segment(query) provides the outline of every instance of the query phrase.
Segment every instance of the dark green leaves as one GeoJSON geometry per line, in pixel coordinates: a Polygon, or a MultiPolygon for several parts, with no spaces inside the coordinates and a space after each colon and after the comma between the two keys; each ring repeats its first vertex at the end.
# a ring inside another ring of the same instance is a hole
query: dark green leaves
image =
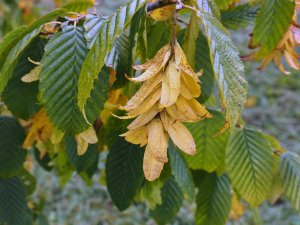
{"type": "MultiPolygon", "coordinates": [[[[8,82],[11,78],[13,73],[13,71],[21,55],[24,50],[30,43],[39,33],[41,29],[39,28],[27,33],[24,31],[28,31],[26,29],[20,34],[16,35],[20,38],[20,42],[15,43],[15,38],[12,38],[13,41],[9,42],[9,41],[5,42],[8,46],[13,45],[10,47],[14,47],[11,50],[4,46],[3,47],[4,54],[8,54],[0,56],[1,61],[0,62],[0,93],[3,91],[8,82]]],[[[1,52],[2,48],[1,50],[0,48],[0,54],[1,52]]]]}
{"type": "Polygon", "coordinates": [[[69,131],[74,134],[81,132],[88,126],[77,106],[76,102],[77,96],[77,81],[79,77],[81,66],[82,65],[87,53],[87,49],[84,37],[83,29],[79,27],[74,27],[68,26],[61,32],[55,34],[45,47],[45,54],[42,60],[42,68],[40,76],[40,89],[42,102],[43,102],[48,116],[55,126],[64,131],[69,131]]]}
{"type": "Polygon", "coordinates": [[[186,162],[179,149],[175,149],[174,144],[170,142],[168,150],[170,163],[172,169],[172,173],[174,177],[175,180],[180,187],[181,191],[183,192],[189,201],[193,201],[195,196],[195,189],[191,173],[186,162]]]}
{"type": "Polygon", "coordinates": [[[227,153],[226,160],[227,170],[233,185],[239,194],[253,206],[256,206],[263,202],[269,194],[272,182],[273,162],[272,150],[268,141],[266,140],[261,132],[257,130],[248,128],[238,129],[232,131],[227,147],[227,153]]]}
{"type": "Polygon", "coordinates": [[[225,225],[231,208],[231,189],[229,180],[225,174],[219,177],[215,174],[211,174],[205,173],[201,178],[201,180],[197,182],[199,188],[196,203],[197,201],[197,207],[195,217],[195,221],[197,225],[225,225]]]}
{"type": "Polygon", "coordinates": [[[210,111],[214,117],[211,119],[206,119],[200,122],[187,124],[187,126],[191,132],[195,140],[197,149],[197,153],[193,156],[187,156],[185,157],[187,161],[190,168],[195,169],[200,169],[204,170],[208,172],[212,172],[217,170],[224,166],[225,160],[225,154],[226,146],[228,139],[228,132],[222,134],[216,137],[215,136],[223,125],[225,121],[224,117],[221,112],[215,111],[210,111]]]}
{"type": "Polygon", "coordinates": [[[97,165],[98,161],[98,152],[96,146],[90,144],[85,154],[81,156],[78,156],[77,151],[77,144],[75,138],[71,137],[67,136],[69,137],[65,137],[66,145],[67,157],[71,164],[75,166],[76,170],[80,173],[80,172],[85,171],[92,167],[96,163],[97,165]]]}
{"type": "Polygon", "coordinates": [[[286,153],[285,153],[281,156],[280,163],[280,176],[282,184],[285,194],[288,198],[295,209],[299,212],[300,212],[300,165],[300,158],[297,154],[290,152],[286,153]]]}
{"type": "Polygon", "coordinates": [[[215,76],[220,92],[222,106],[226,108],[226,113],[232,128],[236,124],[240,116],[243,107],[246,101],[247,93],[247,82],[244,76],[244,67],[239,57],[239,53],[237,49],[234,45],[231,40],[228,32],[218,20],[213,15],[209,13],[203,12],[199,10],[197,14],[200,23],[203,23],[208,41],[210,49],[210,57],[213,67],[215,76]]]}
{"type": "Polygon", "coordinates": [[[141,186],[144,177],[142,165],[143,161],[143,157],[144,151],[137,146],[127,142],[123,138],[120,137],[111,145],[106,164],[106,172],[107,184],[108,190],[113,201],[119,210],[124,210],[129,207],[135,195],[141,186]]]}
{"type": "Polygon", "coordinates": [[[253,33],[253,46],[262,46],[260,50],[259,54],[266,54],[272,52],[277,46],[287,31],[291,23],[294,12],[295,4],[293,0],[264,0],[262,6],[259,11],[257,18],[255,27],[253,33]]]}
{"type": "Polygon", "coordinates": [[[157,205],[155,209],[151,212],[151,216],[154,218],[158,225],[164,225],[170,223],[176,216],[182,204],[183,199],[183,195],[178,185],[175,181],[173,177],[171,176],[166,182],[164,186],[161,191],[162,200],[162,204],[161,205],[157,205]]]}
{"type": "Polygon", "coordinates": [[[21,225],[25,224],[25,214],[27,209],[25,196],[25,192],[24,188],[22,184],[18,178],[2,179],[0,177],[0,224],[15,225],[21,225]]]}
{"type": "Polygon", "coordinates": [[[7,106],[10,111],[16,116],[23,119],[27,120],[30,116],[37,112],[39,108],[37,94],[38,96],[38,82],[26,83],[21,80],[21,78],[35,68],[34,64],[30,62],[28,58],[36,62],[39,62],[44,52],[43,49],[46,43],[46,39],[36,37],[24,51],[14,70],[11,81],[9,81],[2,94],[3,101],[7,106]]]}
{"type": "Polygon", "coordinates": [[[95,42],[87,56],[84,63],[80,73],[78,91],[78,105],[81,112],[85,112],[85,105],[92,89],[94,81],[97,77],[101,69],[104,65],[104,61],[106,56],[112,49],[114,40],[127,27],[133,16],[140,8],[145,6],[145,0],[133,0],[128,4],[121,8],[104,22],[99,30],[99,33],[95,42]]]}
{"type": "Polygon", "coordinates": [[[23,167],[23,163],[24,163],[27,152],[23,149],[21,147],[25,138],[25,134],[24,130],[18,122],[18,121],[12,118],[0,116],[0,177],[11,177],[17,175],[23,167]]]}

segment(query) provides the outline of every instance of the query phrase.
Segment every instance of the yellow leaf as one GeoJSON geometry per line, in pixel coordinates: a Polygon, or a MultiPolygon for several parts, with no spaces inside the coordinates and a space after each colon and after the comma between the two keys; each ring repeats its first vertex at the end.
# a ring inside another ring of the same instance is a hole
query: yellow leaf
{"type": "Polygon", "coordinates": [[[21,80],[26,83],[29,83],[39,80],[39,74],[41,70],[41,66],[38,66],[36,67],[27,74],[22,77],[21,80]]]}
{"type": "Polygon", "coordinates": [[[95,131],[92,125],[91,127],[90,127],[86,130],[78,135],[80,136],[80,137],[88,143],[91,144],[96,144],[98,141],[98,139],[95,131]]]}
{"type": "MultiPolygon", "coordinates": [[[[156,9],[151,12],[150,13],[150,17],[155,20],[158,21],[163,21],[168,19],[174,14],[175,10],[175,6],[173,5],[167,5],[169,6],[162,7],[158,9],[156,9]]],[[[154,2],[158,0],[156,0],[149,0],[149,2],[154,2]]]]}
{"type": "Polygon", "coordinates": [[[78,156],[81,156],[85,154],[88,148],[89,143],[82,138],[80,137],[82,136],[77,135],[76,137],[75,135],[75,139],[77,143],[77,152],[78,156]]]}
{"type": "Polygon", "coordinates": [[[34,143],[39,141],[44,142],[50,138],[52,134],[53,130],[53,126],[48,118],[44,109],[42,109],[37,113],[29,120],[31,124],[31,126],[28,131],[28,133],[25,140],[23,144],[23,148],[27,148],[31,147],[34,143]]]}
{"type": "Polygon", "coordinates": [[[231,201],[233,203],[231,204],[232,206],[230,214],[230,218],[236,220],[242,216],[244,215],[245,211],[245,207],[242,203],[238,198],[236,194],[237,193],[233,193],[231,201]]]}

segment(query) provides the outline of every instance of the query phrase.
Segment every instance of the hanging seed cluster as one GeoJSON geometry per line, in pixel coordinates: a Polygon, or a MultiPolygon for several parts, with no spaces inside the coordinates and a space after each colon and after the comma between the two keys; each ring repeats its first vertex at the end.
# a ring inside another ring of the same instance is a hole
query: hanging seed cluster
{"type": "Polygon", "coordinates": [[[196,122],[206,118],[211,118],[210,114],[195,98],[199,97],[201,93],[201,88],[199,82],[199,75],[194,72],[188,63],[183,51],[177,41],[173,50],[169,44],[165,46],[158,52],[154,58],[141,65],[135,66],[135,70],[145,70],[142,74],[135,78],[128,78],[134,82],[142,82],[142,86],[130,100],[121,108],[127,111],[127,115],[121,119],[137,118],[127,127],[129,131],[121,135],[129,142],[142,146],[146,146],[144,157],[143,166],[144,173],[147,180],[152,181],[158,178],[163,168],[164,164],[168,162],[168,158],[167,153],[169,138],[171,138],[174,144],[185,153],[193,156],[196,152],[196,146],[192,135],[182,122],[196,122]]]}

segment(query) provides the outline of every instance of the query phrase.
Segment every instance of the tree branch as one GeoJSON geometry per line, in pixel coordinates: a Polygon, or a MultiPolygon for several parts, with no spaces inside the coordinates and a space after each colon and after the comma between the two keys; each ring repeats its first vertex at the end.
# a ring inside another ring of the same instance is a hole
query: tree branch
{"type": "Polygon", "coordinates": [[[170,5],[177,4],[177,0],[159,0],[157,1],[156,1],[152,3],[148,3],[147,6],[147,11],[148,13],[156,9],[161,8],[165,6],[170,5]]]}

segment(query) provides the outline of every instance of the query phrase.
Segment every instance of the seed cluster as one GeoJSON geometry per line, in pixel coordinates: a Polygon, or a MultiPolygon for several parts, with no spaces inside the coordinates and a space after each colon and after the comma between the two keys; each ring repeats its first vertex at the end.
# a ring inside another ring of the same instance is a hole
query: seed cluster
{"type": "Polygon", "coordinates": [[[145,70],[142,74],[135,78],[128,78],[134,82],[143,82],[141,87],[122,109],[127,111],[127,115],[122,119],[136,118],[128,127],[129,131],[121,135],[129,142],[142,146],[146,146],[143,165],[144,174],[147,180],[152,181],[158,178],[163,168],[164,164],[168,162],[167,150],[169,138],[171,138],[174,144],[185,153],[192,155],[196,153],[196,146],[192,135],[182,122],[196,122],[206,118],[210,118],[211,114],[194,98],[201,96],[201,88],[199,82],[199,75],[194,72],[188,63],[183,51],[177,41],[172,52],[172,48],[169,44],[165,46],[158,52],[154,58],[142,65],[134,66],[135,70],[145,70]]]}

